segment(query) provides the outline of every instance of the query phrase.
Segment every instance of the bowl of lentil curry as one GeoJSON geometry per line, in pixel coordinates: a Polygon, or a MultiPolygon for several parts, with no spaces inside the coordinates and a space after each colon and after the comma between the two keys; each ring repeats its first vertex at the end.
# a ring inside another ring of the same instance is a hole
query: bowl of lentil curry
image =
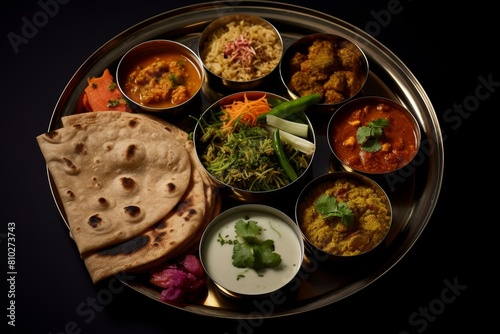
{"type": "Polygon", "coordinates": [[[205,77],[205,72],[201,61],[194,51],[179,42],[168,40],[157,39],[143,42],[133,47],[123,55],[118,64],[116,74],[118,86],[126,98],[135,106],[147,112],[159,112],[171,115],[177,114],[186,107],[200,91],[205,77]]]}
{"type": "Polygon", "coordinates": [[[307,184],[300,194],[296,203],[296,221],[300,228],[309,251],[314,254],[326,254],[327,258],[334,259],[353,257],[365,254],[371,251],[381,244],[387,235],[392,225],[392,207],[388,197],[385,192],[375,181],[359,173],[341,171],[327,173],[316,178],[307,184]]]}

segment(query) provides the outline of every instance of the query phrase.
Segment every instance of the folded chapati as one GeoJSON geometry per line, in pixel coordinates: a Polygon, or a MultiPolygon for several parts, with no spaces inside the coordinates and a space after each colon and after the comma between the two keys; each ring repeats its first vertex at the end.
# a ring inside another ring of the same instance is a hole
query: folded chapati
{"type": "Polygon", "coordinates": [[[133,238],[154,225],[170,213],[179,202],[190,185],[191,175],[191,159],[183,144],[177,139],[176,135],[148,116],[114,111],[105,111],[80,114],[62,117],[63,127],[38,136],[37,140],[43,154],[63,207],[71,234],[81,254],[109,247],[133,238]]]}
{"type": "Polygon", "coordinates": [[[202,168],[196,157],[193,142],[189,140],[186,133],[168,122],[161,120],[155,120],[164,128],[173,134],[183,144],[190,157],[192,166],[190,182],[188,188],[179,202],[170,212],[155,225],[135,237],[117,245],[89,253],[83,255],[83,260],[94,283],[120,272],[141,272],[190,251],[198,243],[205,228],[208,224],[220,211],[220,199],[215,193],[217,188],[202,168]]]}
{"type": "Polygon", "coordinates": [[[204,194],[204,184],[198,171],[194,171],[189,186],[183,197],[173,209],[162,219],[153,226],[137,236],[117,245],[84,255],[83,260],[94,283],[114,274],[124,271],[140,271],[147,267],[153,266],[170,258],[169,254],[182,245],[198,230],[204,220],[207,205],[204,194]]]}

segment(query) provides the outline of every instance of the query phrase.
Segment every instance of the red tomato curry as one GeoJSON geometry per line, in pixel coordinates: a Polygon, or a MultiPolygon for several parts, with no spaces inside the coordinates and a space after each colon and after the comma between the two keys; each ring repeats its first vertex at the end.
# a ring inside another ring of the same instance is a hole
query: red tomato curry
{"type": "Polygon", "coordinates": [[[395,171],[410,162],[416,154],[419,142],[418,126],[409,112],[394,105],[381,102],[375,102],[371,104],[356,105],[354,109],[341,108],[331,121],[329,132],[330,146],[339,160],[345,165],[361,172],[370,173],[382,173],[395,171]],[[358,140],[360,134],[357,129],[377,122],[383,120],[385,124],[379,137],[371,139],[378,142],[376,148],[365,148],[358,140]]]}

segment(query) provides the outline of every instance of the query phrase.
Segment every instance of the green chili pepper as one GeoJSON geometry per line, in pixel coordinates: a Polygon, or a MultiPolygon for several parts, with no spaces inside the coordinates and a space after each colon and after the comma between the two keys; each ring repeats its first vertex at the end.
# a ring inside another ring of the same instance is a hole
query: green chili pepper
{"type": "Polygon", "coordinates": [[[297,179],[298,177],[293,167],[290,163],[282,146],[279,133],[279,129],[276,129],[273,134],[273,140],[272,142],[273,148],[278,158],[278,160],[281,166],[289,178],[293,181],[297,179]]]}
{"type": "Polygon", "coordinates": [[[261,122],[265,121],[267,115],[273,115],[281,118],[285,118],[297,112],[302,111],[311,106],[319,102],[322,98],[320,94],[315,93],[300,97],[294,100],[286,101],[276,106],[266,113],[262,114],[257,117],[257,122],[261,122]]]}

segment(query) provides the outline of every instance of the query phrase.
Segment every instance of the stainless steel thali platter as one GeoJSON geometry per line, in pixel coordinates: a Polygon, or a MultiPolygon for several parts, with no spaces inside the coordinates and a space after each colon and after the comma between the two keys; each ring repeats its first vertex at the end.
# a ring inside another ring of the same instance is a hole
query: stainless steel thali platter
{"type": "MultiPolygon", "coordinates": [[[[225,2],[211,2],[183,7],[160,14],[129,28],[102,46],[83,63],[70,80],[61,95],[50,120],[49,131],[60,127],[60,117],[75,113],[79,107],[80,96],[87,84],[87,78],[101,75],[106,68],[114,70],[120,57],[135,44],[154,38],[164,38],[178,41],[195,50],[199,36],[205,27],[213,20],[223,15],[238,13],[260,16],[272,23],[281,32],[285,48],[298,38],[311,33],[332,33],[351,39],[362,48],[370,62],[370,76],[363,92],[364,95],[376,95],[391,98],[401,103],[413,113],[419,123],[422,133],[421,150],[412,164],[396,175],[376,179],[388,193],[394,210],[393,226],[385,243],[370,258],[345,265],[326,263],[311,256],[307,257],[298,276],[298,288],[284,300],[274,301],[272,312],[259,312],[258,301],[243,304],[220,295],[209,286],[209,294],[203,304],[174,305],[165,304],[191,313],[223,318],[276,317],[306,312],[334,303],[355,293],[368,286],[397,264],[415,243],[426,226],[433,212],[440,192],[444,167],[444,155],[442,138],[436,114],[426,93],[409,69],[387,48],[371,36],[358,28],[335,17],[303,7],[266,1],[239,1],[232,6],[225,2]]],[[[312,177],[318,176],[336,168],[326,140],[326,125],[329,115],[309,114],[317,139],[317,151],[313,166],[312,177]]],[[[160,292],[138,276],[132,280],[122,282],[140,293],[161,303],[160,292]]],[[[205,88],[196,105],[198,114],[224,93],[205,88]]],[[[286,96],[286,91],[277,75],[272,86],[259,88],[286,96]]],[[[292,194],[287,204],[275,204],[292,217],[297,194],[292,194]]],[[[63,219],[65,215],[49,174],[49,181],[54,199],[63,219]]],[[[188,130],[191,125],[180,120],[181,126],[188,130]]]]}

